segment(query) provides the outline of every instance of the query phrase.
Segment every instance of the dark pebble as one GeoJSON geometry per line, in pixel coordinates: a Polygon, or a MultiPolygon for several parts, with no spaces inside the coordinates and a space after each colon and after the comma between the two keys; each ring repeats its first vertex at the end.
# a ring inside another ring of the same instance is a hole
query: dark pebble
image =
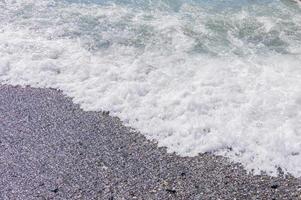
{"type": "Polygon", "coordinates": [[[175,194],[177,191],[173,189],[166,189],[166,191],[170,193],[175,194]]]}
{"type": "Polygon", "coordinates": [[[280,186],[277,184],[272,184],[271,187],[272,189],[276,189],[280,186]]]}

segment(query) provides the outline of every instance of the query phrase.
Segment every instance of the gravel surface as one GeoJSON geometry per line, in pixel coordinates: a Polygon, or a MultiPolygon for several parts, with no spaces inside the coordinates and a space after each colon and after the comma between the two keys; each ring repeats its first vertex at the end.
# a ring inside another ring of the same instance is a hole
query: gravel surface
{"type": "Polygon", "coordinates": [[[186,199],[282,199],[301,199],[301,180],[288,176],[273,177],[248,175],[238,164],[230,163],[227,159],[207,153],[194,158],[180,157],[174,154],[168,154],[164,148],[158,148],[155,142],[147,140],[140,133],[123,126],[120,120],[101,112],[86,112],[80,109],[78,105],[74,105],[71,99],[66,97],[59,91],[51,89],[42,89],[24,88],[1,85],[0,90],[0,200],[55,199],[85,199],[89,200],[98,199],[105,200],[134,199],[186,199]]]}

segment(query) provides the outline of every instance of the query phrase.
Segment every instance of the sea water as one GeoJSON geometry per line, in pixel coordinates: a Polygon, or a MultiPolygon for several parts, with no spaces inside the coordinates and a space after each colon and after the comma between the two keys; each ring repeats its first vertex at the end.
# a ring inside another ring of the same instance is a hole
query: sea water
{"type": "Polygon", "coordinates": [[[67,0],[0,0],[0,84],[7,84],[40,87],[49,87],[61,89],[85,110],[100,111],[110,111],[111,115],[119,117],[124,124],[134,128],[150,139],[154,139],[161,146],[166,146],[169,152],[175,152],[182,156],[195,156],[200,153],[209,152],[226,157],[235,162],[241,163],[247,170],[258,174],[263,171],[271,175],[276,175],[279,167],[285,172],[297,177],[301,177],[301,10],[297,3],[288,0],[67,0]]]}

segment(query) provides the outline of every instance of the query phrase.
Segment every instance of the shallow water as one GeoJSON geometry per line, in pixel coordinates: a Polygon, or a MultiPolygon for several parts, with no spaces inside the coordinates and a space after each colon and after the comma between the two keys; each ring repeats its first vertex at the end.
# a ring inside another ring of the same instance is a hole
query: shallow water
{"type": "Polygon", "coordinates": [[[183,156],[192,156],[208,151],[228,157],[232,160],[243,164],[246,169],[258,173],[263,170],[272,175],[276,174],[278,166],[295,176],[301,176],[301,10],[295,2],[282,0],[250,1],[231,0],[227,1],[170,1],[145,1],[83,1],[17,0],[15,1],[0,1],[0,83],[31,85],[37,87],[52,87],[61,89],[70,96],[86,110],[109,110],[112,115],[120,117],[124,122],[140,131],[149,138],[157,140],[161,146],[167,146],[170,152],[174,151],[183,156]]]}

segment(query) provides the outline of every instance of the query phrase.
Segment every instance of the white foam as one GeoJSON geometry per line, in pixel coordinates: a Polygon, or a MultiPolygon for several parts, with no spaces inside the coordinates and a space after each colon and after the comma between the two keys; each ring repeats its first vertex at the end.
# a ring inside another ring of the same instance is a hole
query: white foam
{"type": "Polygon", "coordinates": [[[278,166],[297,177],[301,176],[301,58],[295,43],[290,45],[290,37],[282,36],[282,41],[287,41],[290,47],[284,45],[275,50],[283,51],[293,47],[294,53],[286,53],[273,52],[274,46],[262,46],[246,36],[238,37],[236,30],[243,31],[245,26],[258,27],[259,34],[254,33],[255,37],[277,30],[277,26],[270,17],[260,17],[249,23],[249,14],[243,11],[239,20],[235,17],[227,16],[230,24],[225,36],[230,43],[222,47],[221,35],[217,35],[215,40],[209,39],[215,36],[214,27],[218,30],[223,29],[223,13],[215,18],[187,5],[183,6],[181,13],[168,13],[161,11],[139,11],[116,5],[105,6],[87,5],[56,5],[55,9],[49,8],[49,2],[41,1],[39,5],[34,5],[35,1],[22,1],[27,6],[4,4],[5,15],[12,16],[31,5],[36,12],[10,21],[5,21],[4,17],[0,15],[5,25],[0,25],[0,83],[31,85],[37,87],[52,87],[61,89],[85,110],[107,110],[113,115],[121,118],[125,124],[134,127],[150,139],[156,139],[160,146],[167,146],[169,152],[176,152],[183,156],[192,156],[208,151],[228,157],[234,161],[240,162],[249,170],[258,173],[262,170],[275,176],[278,166]],[[186,13],[192,13],[194,19],[192,28],[186,18],[186,13]],[[195,44],[203,40],[201,48],[195,44]],[[94,27],[98,31],[86,32],[94,27]],[[221,53],[225,54],[217,56],[214,54],[221,53]],[[237,56],[236,51],[241,51],[237,56]]]}

